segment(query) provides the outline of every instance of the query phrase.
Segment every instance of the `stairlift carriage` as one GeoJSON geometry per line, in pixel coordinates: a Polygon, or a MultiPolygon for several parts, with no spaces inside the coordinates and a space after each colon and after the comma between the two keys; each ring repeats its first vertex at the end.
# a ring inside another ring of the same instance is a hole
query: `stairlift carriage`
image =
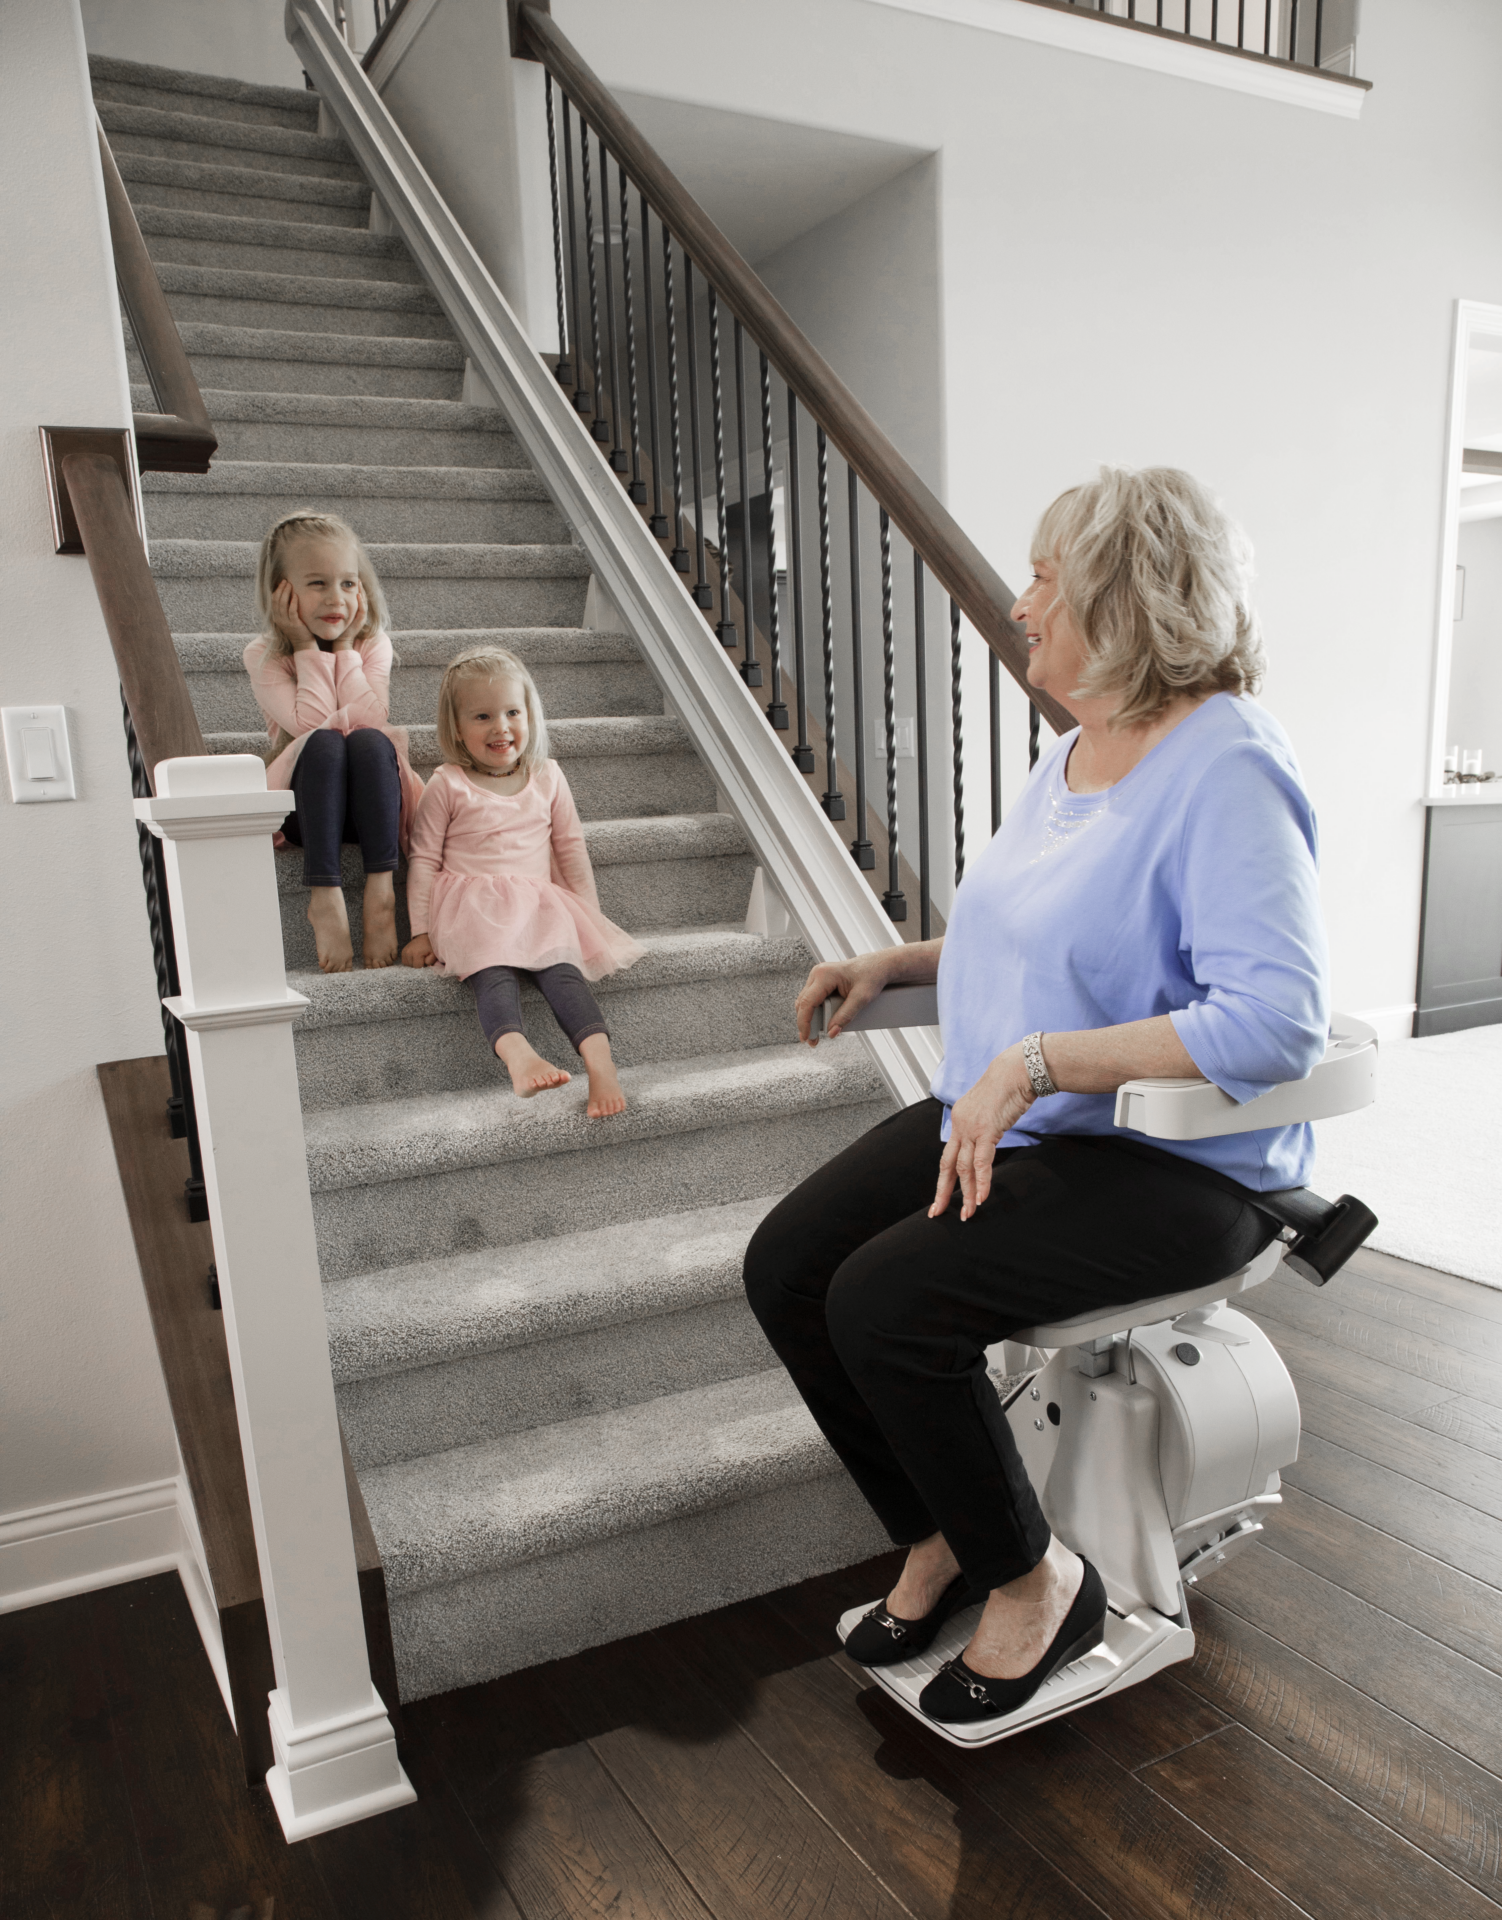
{"type": "MultiPolygon", "coordinates": [[[[965,1725],[941,1725],[919,1712],[918,1695],[943,1665],[969,1643],[981,1608],[957,1613],[924,1652],[905,1662],[869,1669],[871,1679],[935,1733],[961,1748],[987,1745],[1142,1681],[1195,1651],[1185,1592],[1256,1538],[1266,1509],[1280,1501],[1280,1471],[1297,1459],[1301,1419],[1293,1382],[1266,1334],[1231,1304],[1283,1266],[1323,1286],[1377,1225],[1371,1210],[1348,1195],[1332,1205],[1303,1189],[1264,1197],[1284,1231],[1246,1267],[1214,1284],[1019,1331],[987,1356],[1012,1383],[1003,1404],[1021,1455],[1053,1532],[1098,1568],[1110,1600],[1102,1644],[1055,1674],[1015,1713],[965,1725]]],[[[1118,1089],[1114,1123],[1154,1139],[1189,1140],[1331,1117],[1367,1106],[1375,1097],[1376,1035],[1359,1021],[1336,1015],[1325,1057],[1308,1076],[1241,1105],[1203,1080],[1134,1080],[1118,1089]]],[[[932,987],[891,987],[851,1022],[850,1031],[937,1023],[936,994],[932,987]]],[[[842,1642],[869,1609],[869,1601],[847,1612],[838,1623],[842,1642]]]]}

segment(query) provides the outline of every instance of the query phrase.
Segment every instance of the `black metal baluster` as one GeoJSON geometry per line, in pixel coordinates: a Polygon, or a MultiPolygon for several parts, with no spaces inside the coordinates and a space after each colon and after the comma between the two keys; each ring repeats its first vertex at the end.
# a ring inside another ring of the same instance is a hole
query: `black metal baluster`
{"type": "Polygon", "coordinates": [[[821,802],[830,820],[842,820],[845,816],[845,802],[839,787],[836,694],[834,672],[833,619],[827,439],[821,424],[816,431],[824,699],[824,715],[826,762],[826,789],[821,802]]]}
{"type": "Polygon", "coordinates": [[[901,888],[897,793],[895,691],[895,652],[890,525],[887,509],[880,510],[883,643],[883,692],[886,754],[886,785],[888,848],[888,887],[881,899],[890,920],[901,922],[907,918],[907,904],[901,888]]]}
{"type": "Polygon", "coordinates": [[[581,114],[580,119],[580,143],[587,254],[587,274],[590,310],[592,377],[594,400],[592,415],[592,434],[597,443],[608,444],[611,438],[610,422],[600,410],[600,395],[602,367],[600,345],[599,309],[590,151],[590,131],[581,114]]]}
{"type": "Polygon", "coordinates": [[[931,938],[931,895],[926,666],[926,617],[924,583],[924,566],[921,556],[913,551],[914,609],[915,716],[918,789],[920,913],[920,937],[924,940],[931,938]]]}
{"type": "Polygon", "coordinates": [[[961,615],[958,603],[950,599],[951,688],[954,839],[955,852],[954,879],[957,888],[963,878],[965,862],[964,824],[961,623],[961,615]]]}
{"type": "Polygon", "coordinates": [[[770,366],[765,352],[759,354],[763,474],[767,511],[767,572],[768,630],[771,682],[771,698],[766,709],[768,719],[776,730],[786,730],[789,724],[787,707],[782,699],[780,639],[780,615],[777,592],[775,519],[773,510],[775,486],[772,439],[770,366]]]}
{"type": "Polygon", "coordinates": [[[749,490],[749,422],[747,412],[744,366],[744,341],[742,324],[738,318],[733,323],[736,399],[737,456],[740,505],[741,598],[745,628],[745,644],[740,670],[748,687],[760,687],[764,681],[755,650],[756,629],[752,559],[751,510],[749,490]]]}
{"type": "Polygon", "coordinates": [[[1037,706],[1029,701],[1029,730],[1028,734],[1029,746],[1029,772],[1036,766],[1039,755],[1040,727],[1040,715],[1037,706]]]}
{"type": "Polygon", "coordinates": [[[856,791],[856,837],[851,843],[851,852],[859,869],[872,872],[875,867],[875,848],[867,836],[868,830],[865,728],[864,724],[862,603],[859,538],[859,479],[854,467],[847,465],[852,639],[852,721],[856,791]]]}
{"type": "Polygon", "coordinates": [[[629,185],[625,167],[618,162],[622,255],[623,300],[627,358],[631,465],[632,477],[627,489],[633,504],[645,505],[647,497],[646,486],[641,474],[641,449],[633,277],[629,233],[629,185]]]}
{"type": "Polygon", "coordinates": [[[1298,36],[1299,0],[1290,0],[1290,21],[1288,59],[1292,62],[1297,62],[1298,56],[1298,36]]]}
{"type": "Polygon", "coordinates": [[[572,378],[566,302],[557,146],[552,78],[545,71],[545,92],[554,252],[559,340],[559,357],[555,366],[556,377],[561,385],[568,386],[572,378]]]}
{"type": "Polygon", "coordinates": [[[672,564],[677,571],[686,574],[690,571],[690,556],[682,543],[684,522],[681,429],[673,260],[673,240],[668,227],[663,223],[665,318],[667,337],[674,506],[672,564]]]}
{"type": "Polygon", "coordinates": [[[696,583],[692,593],[696,604],[706,612],[713,607],[713,591],[707,578],[703,521],[702,453],[699,417],[699,386],[697,370],[697,330],[693,291],[693,264],[686,252],[684,258],[684,300],[687,336],[690,436],[690,464],[693,488],[693,512],[696,548],[696,583]]]}
{"type": "Polygon", "coordinates": [[[716,495],[719,589],[719,618],[716,625],[716,637],[727,650],[732,650],[740,643],[736,627],[729,617],[729,596],[731,577],[727,532],[722,376],[717,296],[713,285],[706,287],[711,355],[711,403],[716,495]]]}
{"type": "Polygon", "coordinates": [[[788,392],[789,433],[788,512],[790,527],[790,561],[793,611],[798,740],[792,754],[796,768],[805,775],[814,772],[815,757],[807,736],[807,690],[802,581],[801,481],[799,472],[798,399],[790,386],[788,392]]]}
{"type": "Polygon", "coordinates": [[[1000,747],[1000,670],[998,657],[988,647],[988,687],[991,799],[991,829],[993,836],[1000,826],[1002,814],[1001,760],[1000,747]]]}
{"type": "Polygon", "coordinates": [[[563,137],[568,243],[568,261],[571,315],[572,323],[570,336],[574,346],[575,406],[580,413],[590,412],[593,396],[583,385],[583,361],[578,349],[579,324],[578,251],[577,245],[574,170],[572,148],[572,114],[568,98],[563,94],[563,137]]]}
{"type": "Polygon", "coordinates": [[[1244,49],[1244,39],[1246,0],[1238,0],[1237,45],[1238,49],[1244,49]]]}
{"type": "Polygon", "coordinates": [[[1313,64],[1316,69],[1320,68],[1322,57],[1324,0],[1316,0],[1314,33],[1313,64]]]}
{"type": "Polygon", "coordinates": [[[1264,8],[1264,33],[1263,56],[1268,57],[1271,53],[1271,35],[1273,0],[1263,0],[1264,8]]]}
{"type": "Polygon", "coordinates": [[[622,442],[621,421],[621,386],[611,241],[609,230],[611,203],[609,180],[610,159],[603,138],[598,136],[599,151],[604,263],[607,344],[610,385],[608,400],[611,448],[610,463],[613,471],[623,475],[629,466],[622,442]]]}
{"type": "Polygon", "coordinates": [[[648,396],[649,442],[652,471],[652,512],[649,522],[650,531],[657,538],[666,538],[670,531],[667,519],[662,510],[662,481],[659,442],[659,401],[657,375],[656,331],[653,295],[653,270],[650,243],[650,211],[644,191],[639,197],[642,233],[643,285],[648,396]]]}

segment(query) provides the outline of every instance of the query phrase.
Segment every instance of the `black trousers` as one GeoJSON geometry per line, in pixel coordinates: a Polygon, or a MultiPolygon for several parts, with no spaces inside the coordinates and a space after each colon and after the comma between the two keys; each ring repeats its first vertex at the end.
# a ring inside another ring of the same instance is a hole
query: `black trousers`
{"type": "Polygon", "coordinates": [[[366,874],[397,871],[401,799],[400,775],[395,747],[387,736],[375,728],[360,728],[347,735],[322,727],[308,734],[293,770],[292,787],[297,809],[284,820],[283,831],[290,843],[304,847],[304,886],[340,885],[340,842],[359,842],[366,874]]]}
{"type": "Polygon", "coordinates": [[[972,1584],[991,1590],[1032,1569],[1047,1551],[1050,1533],[987,1372],[985,1348],[1021,1329],[1103,1307],[1212,1283],[1244,1266],[1278,1231],[1233,1184],[1166,1152],[1098,1137],[1070,1137],[998,1152],[990,1197],[968,1222],[961,1222],[959,1192],[945,1216],[929,1220],[941,1153],[942,1105],[929,1098],[883,1121],[805,1181],[762,1221],[745,1255],[745,1284],[751,1307],[822,1430],[896,1545],[909,1545],[941,1531],[972,1584]]]}
{"type": "Polygon", "coordinates": [[[480,1021],[492,1051],[498,1036],[523,1030],[520,996],[521,981],[529,977],[544,995],[560,1027],[577,1052],[585,1038],[608,1032],[598,1005],[579,969],[570,963],[560,963],[533,973],[501,964],[481,969],[466,978],[474,989],[480,1021]]]}

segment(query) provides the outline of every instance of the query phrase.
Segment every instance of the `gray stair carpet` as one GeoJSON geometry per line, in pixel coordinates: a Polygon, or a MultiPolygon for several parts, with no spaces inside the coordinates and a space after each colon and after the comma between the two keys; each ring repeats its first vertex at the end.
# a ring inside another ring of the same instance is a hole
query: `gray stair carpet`
{"type": "MultiPolygon", "coordinates": [[[[463,402],[464,354],[400,239],[369,231],[370,191],[342,140],[319,133],[316,95],[94,58],[95,98],[220,441],[209,476],[143,476],[153,568],[210,751],[268,753],[244,667],[258,542],[272,520],[301,506],[340,513],[367,541],[393,610],[392,713],[422,774],[437,764],[435,701],[444,664],[469,644],[505,644],[530,665],[581,814],[605,912],[640,938],[647,956],[597,988],[630,1105],[608,1123],[587,1119],[584,1072],[535,991],[523,996],[528,1038],[576,1078],[558,1093],[518,1102],[480,1035],[468,987],[429,971],[318,972],[296,851],[276,856],[288,981],[308,999],[295,1039],[339,1411],[384,1558],[402,1694],[413,1699],[605,1641],[862,1558],[886,1542],[789,1386],[744,1302],[739,1273],[747,1239],[778,1196],[892,1108],[862,1042],[808,1052],[792,1043],[791,1005],[811,958],[800,940],[743,931],[755,863],[630,635],[587,626],[589,563],[498,410],[463,402]]],[[[362,870],[351,846],[342,869],[358,953],[362,870]]],[[[153,401],[127,331],[136,404],[153,401]]]]}

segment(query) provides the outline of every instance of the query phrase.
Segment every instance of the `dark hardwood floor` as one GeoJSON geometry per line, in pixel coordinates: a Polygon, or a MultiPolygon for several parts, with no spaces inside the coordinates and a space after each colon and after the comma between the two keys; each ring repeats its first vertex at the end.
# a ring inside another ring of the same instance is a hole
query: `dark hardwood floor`
{"type": "Polygon", "coordinates": [[[834,1649],[834,1617],[885,1586],[896,1556],[405,1711],[407,1760],[418,1805],[288,1849],[264,1791],[246,1792],[232,1734],[175,1575],[83,1596],[0,1618],[0,1913],[13,1920],[559,1920],[598,1915],[617,1920],[1099,1919],[1472,1920],[1502,1909],[1502,1294],[1368,1252],[1322,1293],[1282,1279],[1257,1291],[1257,1315],[1286,1357],[1304,1404],[1304,1447],[1266,1536],[1193,1599],[1197,1657],[1114,1700],[977,1754],[957,1753],[896,1711],[834,1649]]]}

